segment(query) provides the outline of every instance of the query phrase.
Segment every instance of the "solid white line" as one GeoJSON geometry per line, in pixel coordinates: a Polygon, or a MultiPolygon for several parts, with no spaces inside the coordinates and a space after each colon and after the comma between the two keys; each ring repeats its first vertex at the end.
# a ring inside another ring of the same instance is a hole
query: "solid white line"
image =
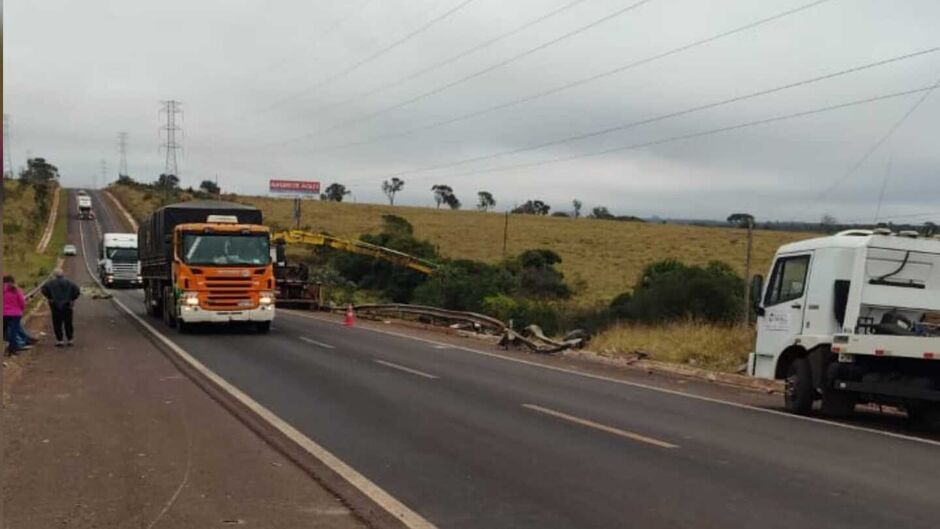
{"type": "Polygon", "coordinates": [[[298,339],[307,343],[328,349],[335,349],[335,346],[314,340],[303,336],[299,336],[298,339]]]}
{"type": "MultiPolygon", "coordinates": [[[[111,297],[112,301],[153,336],[194,369],[279,431],[377,504],[409,529],[437,529],[435,525],[408,507],[330,452],[305,435],[208,368],[126,306],[117,297],[111,297]]],[[[86,260],[85,263],[89,273],[95,281],[100,283],[86,260]]],[[[84,250],[84,233],[80,226],[80,233],[84,250]]]]}
{"type": "MultiPolygon", "coordinates": [[[[787,412],[683,392],[635,382],[570,369],[478,350],[462,346],[448,344],[428,339],[385,330],[360,326],[359,329],[437,345],[447,345],[455,349],[505,361],[578,376],[657,392],[727,406],[774,415],[792,420],[798,420],[850,430],[862,432],[939,447],[940,441],[917,437],[894,432],[879,430],[867,427],[835,422],[815,417],[797,415],[787,412]]],[[[323,323],[343,324],[329,319],[282,309],[279,311],[291,316],[312,319],[323,323]]]]}
{"type": "Polygon", "coordinates": [[[599,423],[533,404],[522,404],[523,407],[534,411],[561,419],[597,430],[616,435],[632,440],[663,448],[679,448],[677,445],[639,434],[599,423]]]}
{"type": "Polygon", "coordinates": [[[378,359],[374,359],[374,362],[392,368],[430,379],[436,379],[440,377],[420,371],[393,363],[385,361],[378,359]]]}

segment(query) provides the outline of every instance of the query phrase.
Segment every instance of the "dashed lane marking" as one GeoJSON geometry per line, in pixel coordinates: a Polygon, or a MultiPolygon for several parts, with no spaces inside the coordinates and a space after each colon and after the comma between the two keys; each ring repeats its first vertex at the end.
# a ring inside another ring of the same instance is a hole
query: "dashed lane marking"
{"type": "Polygon", "coordinates": [[[309,344],[315,345],[323,348],[330,349],[335,349],[335,346],[322,342],[303,336],[298,336],[299,340],[309,344]]]}
{"type": "Polygon", "coordinates": [[[396,364],[391,362],[384,361],[379,359],[374,359],[374,362],[388,367],[410,373],[419,376],[430,379],[437,379],[440,377],[433,375],[429,374],[421,371],[396,364]]]}
{"type": "Polygon", "coordinates": [[[678,445],[614,427],[571,415],[547,408],[532,404],[521,404],[524,408],[580,425],[629,439],[635,441],[663,448],[673,449],[678,447],[678,445]]]}

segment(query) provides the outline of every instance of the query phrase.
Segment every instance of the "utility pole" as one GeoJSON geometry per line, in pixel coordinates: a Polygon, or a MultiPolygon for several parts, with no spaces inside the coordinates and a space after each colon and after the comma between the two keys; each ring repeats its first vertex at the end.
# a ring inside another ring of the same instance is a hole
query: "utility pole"
{"type": "Polygon", "coordinates": [[[747,239],[746,250],[745,273],[745,286],[744,309],[744,321],[745,325],[749,325],[750,321],[751,303],[751,272],[750,274],[752,256],[753,236],[754,221],[753,217],[746,218],[747,239]]]}
{"type": "Polygon", "coordinates": [[[10,118],[9,114],[3,114],[3,143],[4,163],[4,171],[7,176],[5,178],[11,179],[15,178],[14,168],[12,158],[12,148],[10,136],[10,118]]]}
{"type": "Polygon", "coordinates": [[[163,100],[161,104],[160,114],[166,116],[166,123],[161,129],[164,135],[164,143],[161,145],[165,152],[165,165],[164,174],[168,176],[164,178],[164,203],[168,198],[168,187],[171,174],[179,179],[177,152],[182,148],[177,141],[177,133],[182,134],[182,129],[178,126],[177,116],[182,117],[181,101],[172,100],[163,100]]]}
{"type": "Polygon", "coordinates": [[[506,211],[505,215],[503,244],[502,253],[503,259],[505,259],[507,254],[508,228],[509,226],[509,218],[510,212],[506,211]]]}
{"type": "Polygon", "coordinates": [[[128,176],[127,157],[127,145],[128,133],[123,131],[118,133],[118,140],[119,156],[120,154],[118,173],[119,177],[128,176]]]}

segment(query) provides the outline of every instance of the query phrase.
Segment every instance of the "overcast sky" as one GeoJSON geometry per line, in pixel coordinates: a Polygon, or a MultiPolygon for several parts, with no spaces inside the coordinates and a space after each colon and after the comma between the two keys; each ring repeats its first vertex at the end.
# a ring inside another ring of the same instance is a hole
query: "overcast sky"
{"type": "Polygon", "coordinates": [[[735,211],[751,211],[760,219],[818,219],[826,212],[844,221],[872,219],[883,184],[882,217],[940,221],[940,94],[924,91],[797,118],[646,146],[642,144],[935,85],[940,77],[940,52],[932,52],[840,77],[584,139],[453,165],[468,159],[515,150],[651,118],[940,46],[940,3],[935,0],[831,0],[749,29],[608,75],[600,75],[806,4],[811,0],[371,0],[266,2],[242,0],[5,0],[4,5],[4,112],[10,116],[12,163],[22,167],[28,155],[43,156],[59,167],[65,185],[89,185],[106,159],[109,179],[117,178],[117,132],[129,133],[128,170],[135,179],[151,181],[164,170],[159,100],[178,99],[183,110],[180,173],[184,186],[217,177],[225,190],[262,195],[270,178],[293,178],[345,183],[359,202],[382,202],[381,180],[397,175],[407,181],[397,203],[432,205],[431,184],[450,184],[467,207],[475,204],[477,190],[491,190],[501,209],[535,197],[565,211],[574,197],[588,208],[602,204],[618,214],[720,219],[735,211]],[[926,94],[924,101],[860,166],[858,162],[926,94]],[[579,30],[636,3],[636,7],[579,30]],[[552,93],[516,104],[509,104],[547,91],[552,93]],[[554,90],[596,76],[572,88],[554,90]]]}

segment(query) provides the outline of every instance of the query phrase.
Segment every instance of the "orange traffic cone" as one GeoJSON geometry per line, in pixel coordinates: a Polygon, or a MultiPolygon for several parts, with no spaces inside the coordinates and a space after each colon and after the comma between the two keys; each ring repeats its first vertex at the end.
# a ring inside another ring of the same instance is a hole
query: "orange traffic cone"
{"type": "Polygon", "coordinates": [[[350,327],[354,326],[355,322],[355,316],[353,307],[350,303],[347,307],[344,324],[345,326],[350,327]]]}

